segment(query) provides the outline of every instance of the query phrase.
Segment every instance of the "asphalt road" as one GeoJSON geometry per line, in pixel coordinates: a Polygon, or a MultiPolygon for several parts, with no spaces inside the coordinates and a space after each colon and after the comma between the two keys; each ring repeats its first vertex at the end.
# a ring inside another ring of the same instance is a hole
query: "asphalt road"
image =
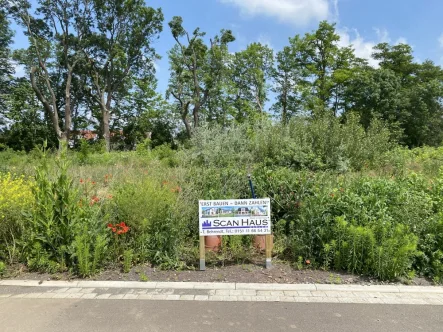
{"type": "Polygon", "coordinates": [[[62,299],[9,299],[0,299],[0,332],[83,332],[104,331],[108,332],[143,331],[165,331],[193,332],[206,331],[234,332],[253,331],[262,332],[287,331],[332,332],[336,331],[343,332],[349,331],[356,332],[375,331],[379,332],[436,331],[443,331],[443,306],[407,305],[392,305],[300,303],[220,302],[150,301],[126,300],[84,300],[62,299]]]}

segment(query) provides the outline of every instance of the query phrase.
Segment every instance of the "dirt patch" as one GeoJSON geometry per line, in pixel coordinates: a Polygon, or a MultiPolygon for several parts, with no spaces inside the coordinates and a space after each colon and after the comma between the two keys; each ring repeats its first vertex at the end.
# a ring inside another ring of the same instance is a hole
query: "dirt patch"
{"type": "MultiPolygon", "coordinates": [[[[412,280],[399,280],[395,282],[382,282],[376,279],[342,272],[327,271],[312,269],[308,267],[300,270],[292,267],[286,263],[282,262],[273,262],[273,267],[269,270],[264,267],[262,262],[254,262],[245,264],[232,264],[223,266],[217,265],[211,265],[207,267],[206,271],[190,270],[178,271],[164,270],[160,270],[147,265],[136,266],[128,273],[124,273],[119,269],[108,269],[88,280],[95,280],[106,281],[110,280],[127,281],[160,281],[183,282],[227,282],[250,283],[276,283],[299,284],[310,284],[314,283],[323,284],[356,284],[367,285],[396,284],[419,285],[424,286],[433,285],[432,281],[422,278],[415,278],[412,280]]],[[[78,278],[67,273],[57,274],[44,274],[27,272],[23,266],[19,269],[15,269],[7,274],[9,279],[46,280],[74,280],[78,278]]]]}

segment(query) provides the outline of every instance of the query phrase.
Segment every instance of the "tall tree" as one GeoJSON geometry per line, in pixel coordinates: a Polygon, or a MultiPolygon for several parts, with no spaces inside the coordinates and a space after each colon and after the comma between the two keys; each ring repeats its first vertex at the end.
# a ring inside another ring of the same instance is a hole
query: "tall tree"
{"type": "Polygon", "coordinates": [[[18,23],[24,26],[25,32],[29,39],[30,46],[26,52],[21,52],[18,58],[23,64],[29,67],[31,85],[38,99],[42,104],[47,115],[51,119],[54,131],[59,141],[69,141],[72,119],[72,109],[71,92],[73,76],[77,67],[82,60],[83,29],[83,25],[87,23],[89,16],[88,7],[84,6],[81,0],[39,0],[36,15],[30,15],[31,5],[27,0],[10,0],[8,4],[18,23]],[[57,94],[63,91],[61,98],[57,94]]]}
{"type": "MultiPolygon", "coordinates": [[[[12,42],[13,33],[9,27],[9,24],[6,11],[4,9],[0,9],[0,126],[2,121],[2,111],[4,111],[5,105],[5,98],[7,95],[10,87],[11,77],[14,72],[11,61],[11,56],[10,45],[12,42]]],[[[0,1],[0,5],[2,4],[0,1]]]]}
{"type": "Polygon", "coordinates": [[[31,151],[36,146],[42,145],[45,140],[50,148],[57,146],[57,139],[52,129],[51,121],[44,113],[40,103],[35,95],[30,83],[26,78],[22,77],[11,81],[8,95],[5,100],[6,106],[6,110],[4,114],[10,125],[4,134],[3,142],[9,147],[15,150],[31,151]]]}
{"type": "Polygon", "coordinates": [[[259,43],[251,43],[246,49],[235,54],[232,64],[232,80],[234,88],[233,102],[237,111],[236,117],[237,121],[243,121],[248,118],[253,118],[257,116],[265,114],[265,105],[270,87],[269,86],[267,80],[270,76],[273,62],[273,51],[268,47],[259,43]]]}
{"type": "Polygon", "coordinates": [[[218,89],[218,85],[222,80],[223,75],[226,64],[222,55],[227,53],[228,44],[235,40],[230,30],[222,30],[220,35],[210,40],[209,48],[203,39],[205,33],[196,28],[191,34],[183,28],[183,18],[176,16],[169,22],[169,26],[176,44],[169,53],[171,75],[167,92],[167,97],[173,96],[176,107],[184,124],[188,136],[191,137],[193,129],[197,128],[211,94],[217,93],[218,89]],[[192,117],[191,122],[189,117],[192,117]]]}
{"type": "Polygon", "coordinates": [[[314,113],[314,115],[322,115],[328,113],[336,115],[342,110],[343,96],[345,86],[349,81],[353,74],[355,68],[364,65],[364,61],[355,57],[353,49],[350,47],[341,48],[338,43],[340,38],[335,29],[335,25],[324,21],[320,23],[318,29],[312,33],[307,33],[304,37],[296,36],[290,39],[290,43],[294,57],[294,63],[296,67],[303,68],[303,88],[311,91],[305,95],[304,105],[306,110],[314,113]]]}
{"type": "MultiPolygon", "coordinates": [[[[395,75],[399,83],[397,91],[401,96],[402,101],[400,106],[394,114],[391,110],[387,115],[388,110],[384,109],[382,110],[384,118],[388,117],[398,123],[404,134],[403,142],[411,147],[426,145],[439,145],[443,139],[443,72],[441,68],[430,61],[426,61],[420,64],[415,62],[411,47],[405,44],[393,45],[384,43],[377,45],[374,49],[373,59],[379,60],[381,70],[390,71],[395,75]]],[[[391,100],[388,95],[384,97],[391,100]]]]}
{"type": "Polygon", "coordinates": [[[90,7],[92,17],[89,26],[85,26],[88,32],[88,41],[83,51],[87,61],[87,67],[90,74],[90,84],[92,88],[92,95],[93,99],[101,111],[100,122],[102,131],[106,144],[107,152],[111,147],[111,139],[110,124],[112,117],[119,110],[115,106],[122,98],[126,98],[133,90],[136,81],[155,81],[155,62],[159,57],[153,47],[154,39],[158,38],[159,34],[162,30],[163,14],[161,9],[154,9],[145,5],[145,0],[90,0],[90,7]]]}
{"type": "Polygon", "coordinates": [[[281,51],[276,54],[275,64],[272,70],[273,85],[272,90],[276,95],[276,102],[272,107],[281,119],[282,123],[286,124],[291,116],[304,112],[304,102],[309,91],[307,88],[308,84],[305,80],[308,75],[306,66],[303,63],[295,61],[301,57],[300,53],[301,50],[294,47],[286,46],[281,51]]]}

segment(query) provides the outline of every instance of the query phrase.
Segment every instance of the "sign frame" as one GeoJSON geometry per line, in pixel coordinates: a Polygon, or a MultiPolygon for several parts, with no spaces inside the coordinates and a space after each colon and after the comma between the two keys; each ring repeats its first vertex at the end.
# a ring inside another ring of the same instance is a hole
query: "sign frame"
{"type": "Polygon", "coordinates": [[[273,243],[271,226],[271,207],[269,198],[262,198],[260,199],[255,198],[251,199],[212,200],[199,200],[199,214],[200,256],[200,271],[206,270],[205,263],[205,236],[242,235],[265,236],[266,268],[269,269],[272,267],[272,251],[273,243]]]}

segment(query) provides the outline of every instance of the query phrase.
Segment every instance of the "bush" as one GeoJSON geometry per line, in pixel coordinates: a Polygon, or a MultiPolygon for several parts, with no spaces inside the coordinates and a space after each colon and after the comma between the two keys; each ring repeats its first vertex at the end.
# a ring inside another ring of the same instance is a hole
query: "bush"
{"type": "Polygon", "coordinates": [[[103,216],[100,215],[99,198],[94,195],[90,197],[90,192],[85,192],[82,196],[68,174],[69,164],[65,149],[56,160],[54,169],[49,165],[47,156],[44,152],[40,165],[36,168],[35,185],[32,189],[34,197],[34,207],[24,239],[25,256],[31,270],[50,272],[64,271],[69,268],[83,276],[94,274],[101,265],[105,257],[108,240],[103,216]]]}
{"type": "Polygon", "coordinates": [[[6,264],[4,262],[0,261],[0,277],[2,277],[6,272],[6,264]]]}
{"type": "Polygon", "coordinates": [[[0,259],[2,256],[2,250],[5,250],[8,254],[8,258],[11,263],[17,253],[17,240],[19,240],[25,226],[25,215],[30,213],[34,199],[32,193],[33,186],[31,182],[26,180],[23,176],[18,177],[13,175],[10,173],[0,173],[0,259]]]}
{"type": "Polygon", "coordinates": [[[344,270],[360,274],[372,275],[384,280],[390,280],[407,275],[412,266],[413,260],[416,255],[417,239],[404,225],[393,226],[392,223],[380,221],[367,226],[358,226],[354,223],[348,223],[344,217],[336,217],[329,233],[330,241],[325,244],[323,249],[324,253],[323,259],[323,263],[326,268],[333,267],[337,270],[344,270]]]}
{"type": "Polygon", "coordinates": [[[246,168],[256,163],[261,163],[269,167],[282,166],[297,170],[303,169],[318,170],[335,170],[339,171],[360,170],[377,164],[382,155],[394,147],[390,137],[390,132],[381,122],[375,121],[366,132],[360,124],[357,117],[351,115],[345,124],[340,123],[339,119],[331,117],[312,119],[300,117],[293,118],[288,125],[274,124],[267,121],[262,121],[255,124],[253,128],[248,124],[241,124],[229,128],[213,127],[205,127],[198,129],[191,141],[192,147],[190,151],[186,151],[184,158],[188,164],[195,164],[203,166],[230,167],[246,168]]]}
{"type": "Polygon", "coordinates": [[[131,229],[129,242],[127,246],[132,248],[136,254],[139,261],[147,261],[167,267],[173,267],[179,264],[181,248],[183,247],[185,234],[183,228],[181,213],[177,200],[177,196],[181,190],[177,184],[165,180],[161,182],[146,175],[144,178],[128,179],[122,183],[116,184],[113,190],[114,195],[112,202],[108,207],[108,212],[114,220],[120,221],[124,220],[131,229]]]}

